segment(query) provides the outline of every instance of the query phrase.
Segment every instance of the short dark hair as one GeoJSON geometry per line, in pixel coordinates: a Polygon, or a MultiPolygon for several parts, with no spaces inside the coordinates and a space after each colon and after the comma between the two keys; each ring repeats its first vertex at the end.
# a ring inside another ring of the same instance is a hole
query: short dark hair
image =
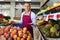
{"type": "Polygon", "coordinates": [[[25,4],[29,4],[30,7],[31,5],[31,3],[27,2],[23,3],[25,4]]]}

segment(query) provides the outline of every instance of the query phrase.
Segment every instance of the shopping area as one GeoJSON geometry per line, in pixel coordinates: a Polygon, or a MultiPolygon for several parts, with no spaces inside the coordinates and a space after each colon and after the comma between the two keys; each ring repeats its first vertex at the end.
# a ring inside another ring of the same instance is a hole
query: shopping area
{"type": "Polygon", "coordinates": [[[60,0],[0,0],[0,40],[60,40],[60,0]],[[35,17],[34,14],[31,16],[29,16],[30,14],[27,16],[26,17],[27,13],[26,15],[24,13],[25,16],[22,17],[23,20],[24,18],[23,23],[19,23],[20,19],[21,21],[22,12],[26,11],[25,8],[26,7],[27,11],[30,7],[31,5],[31,12],[32,10],[35,14],[35,17]],[[34,22],[35,22],[35,18],[36,20],[36,24],[34,23],[30,23],[32,24],[27,25],[27,23],[34,22]],[[27,4],[29,6],[26,6],[27,4]],[[31,34],[32,32],[33,34],[34,35],[31,34]],[[17,21],[19,22],[14,22],[17,21]]]}

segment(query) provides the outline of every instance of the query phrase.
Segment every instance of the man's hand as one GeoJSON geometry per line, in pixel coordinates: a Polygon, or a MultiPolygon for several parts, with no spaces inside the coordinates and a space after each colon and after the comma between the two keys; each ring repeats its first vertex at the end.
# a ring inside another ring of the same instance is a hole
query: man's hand
{"type": "Polygon", "coordinates": [[[33,23],[29,23],[28,25],[35,25],[33,23]]]}
{"type": "Polygon", "coordinates": [[[14,21],[10,21],[9,24],[15,24],[15,22],[14,21]]]}

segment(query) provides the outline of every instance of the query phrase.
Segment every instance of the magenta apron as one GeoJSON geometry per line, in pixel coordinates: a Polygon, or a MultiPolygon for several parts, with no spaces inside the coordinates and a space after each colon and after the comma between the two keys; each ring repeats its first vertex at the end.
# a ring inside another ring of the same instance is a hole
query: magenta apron
{"type": "Polygon", "coordinates": [[[23,15],[22,21],[23,19],[22,25],[23,29],[25,26],[32,35],[33,38],[33,28],[31,27],[32,26],[27,24],[32,23],[31,18],[31,12],[30,15],[23,15]]]}

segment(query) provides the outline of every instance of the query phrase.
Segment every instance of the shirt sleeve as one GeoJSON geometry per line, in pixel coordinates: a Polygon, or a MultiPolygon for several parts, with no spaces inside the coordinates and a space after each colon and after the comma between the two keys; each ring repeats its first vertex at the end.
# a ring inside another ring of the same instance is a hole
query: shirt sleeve
{"type": "Polygon", "coordinates": [[[34,12],[32,12],[31,15],[31,19],[33,24],[36,25],[36,16],[34,12]]]}

